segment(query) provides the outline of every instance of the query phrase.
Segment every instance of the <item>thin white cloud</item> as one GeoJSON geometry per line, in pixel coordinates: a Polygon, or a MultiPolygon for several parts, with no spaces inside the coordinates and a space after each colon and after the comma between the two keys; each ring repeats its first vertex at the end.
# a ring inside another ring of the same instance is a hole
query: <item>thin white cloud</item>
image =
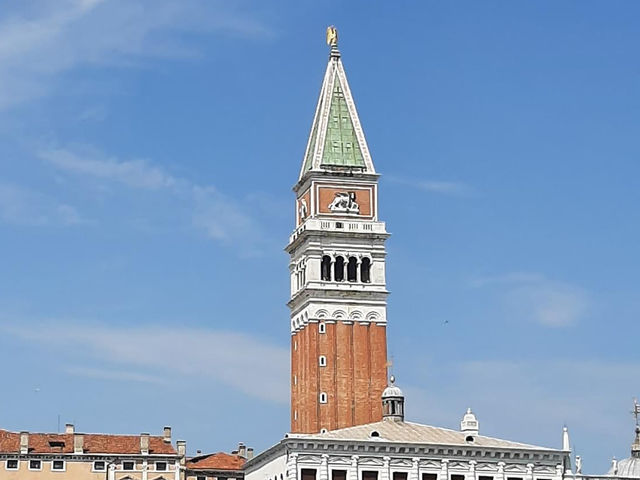
{"type": "Polygon", "coordinates": [[[392,182],[409,186],[426,192],[452,196],[462,196],[462,197],[471,195],[475,192],[470,186],[462,182],[452,181],[431,180],[409,179],[392,175],[390,176],[386,176],[385,179],[392,182]]]}
{"type": "Polygon", "coordinates": [[[564,282],[549,279],[538,273],[516,272],[497,276],[483,277],[472,280],[471,284],[476,287],[482,287],[495,286],[499,288],[499,292],[507,309],[508,315],[517,320],[522,319],[529,320],[548,327],[565,327],[574,325],[589,312],[591,302],[587,291],[580,287],[564,282]]]}
{"type": "Polygon", "coordinates": [[[42,159],[48,162],[57,168],[64,171],[119,182],[132,187],[151,189],[171,188],[177,184],[177,180],[160,168],[153,166],[149,161],[142,159],[122,160],[112,157],[108,157],[95,148],[84,147],[78,151],[73,151],[66,149],[57,149],[41,150],[37,155],[42,159]]]}
{"type": "Polygon", "coordinates": [[[151,8],[147,1],[129,0],[123,2],[102,0],[58,0],[54,2],[39,1],[18,3],[18,7],[4,9],[0,22],[0,110],[46,94],[53,87],[57,76],[82,66],[128,65],[152,57],[192,57],[199,54],[191,45],[185,43],[179,33],[184,32],[207,34],[215,32],[246,36],[263,36],[272,34],[268,28],[236,7],[220,1],[205,2],[189,0],[178,2],[167,0],[155,0],[151,8]]]}
{"type": "Polygon", "coordinates": [[[4,333],[58,352],[73,352],[79,365],[100,363],[95,367],[83,367],[72,369],[70,373],[97,378],[117,379],[131,381],[155,382],[159,378],[171,382],[179,378],[185,378],[190,381],[218,382],[244,393],[267,401],[284,404],[288,401],[288,350],[242,333],[180,327],[174,328],[151,326],[136,328],[56,322],[31,325],[27,328],[0,325],[4,333]],[[123,376],[123,366],[127,373],[123,376]]]}
{"type": "Polygon", "coordinates": [[[185,199],[191,210],[191,221],[193,226],[202,231],[213,240],[236,244],[246,253],[253,255],[260,251],[259,247],[265,236],[255,234],[262,230],[240,200],[231,198],[212,186],[202,186],[183,178],[174,176],[161,167],[145,159],[121,159],[108,155],[93,147],[81,146],[73,149],[59,148],[40,149],[38,157],[62,172],[73,175],[92,178],[101,181],[111,182],[135,189],[161,191],[185,199]]]}
{"type": "Polygon", "coordinates": [[[65,372],[73,375],[97,379],[132,382],[158,384],[166,384],[166,381],[158,376],[114,369],[109,369],[71,366],[66,368],[65,367],[65,372]]]}
{"type": "Polygon", "coordinates": [[[7,184],[0,184],[0,221],[10,224],[28,226],[66,226],[79,224],[84,222],[80,214],[73,206],[58,202],[50,197],[23,187],[7,184]]]}

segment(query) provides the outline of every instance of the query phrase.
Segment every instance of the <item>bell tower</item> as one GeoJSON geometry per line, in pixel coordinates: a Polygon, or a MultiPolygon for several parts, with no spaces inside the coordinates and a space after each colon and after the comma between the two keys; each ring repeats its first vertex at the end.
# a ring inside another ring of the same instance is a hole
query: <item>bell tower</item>
{"type": "Polygon", "coordinates": [[[296,195],[296,225],[286,250],[290,255],[291,297],[288,303],[291,313],[291,432],[312,433],[382,420],[381,395],[387,384],[386,318],[385,242],[388,237],[384,223],[378,220],[378,177],[371,158],[342,63],[335,27],[328,27],[327,41],[331,49],[298,181],[293,189],[296,195]]]}

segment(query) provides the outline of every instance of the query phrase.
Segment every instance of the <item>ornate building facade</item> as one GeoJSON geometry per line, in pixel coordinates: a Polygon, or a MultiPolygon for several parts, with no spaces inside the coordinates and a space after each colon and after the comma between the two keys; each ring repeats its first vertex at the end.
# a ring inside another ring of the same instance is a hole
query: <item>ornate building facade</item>
{"type": "Polygon", "coordinates": [[[385,242],[389,235],[378,217],[378,177],[372,161],[341,60],[341,55],[334,40],[331,50],[298,181],[294,187],[296,198],[296,226],[286,250],[290,255],[291,297],[289,304],[291,317],[291,432],[313,433],[377,421],[383,418],[379,398],[387,380],[386,317],[385,242]]]}

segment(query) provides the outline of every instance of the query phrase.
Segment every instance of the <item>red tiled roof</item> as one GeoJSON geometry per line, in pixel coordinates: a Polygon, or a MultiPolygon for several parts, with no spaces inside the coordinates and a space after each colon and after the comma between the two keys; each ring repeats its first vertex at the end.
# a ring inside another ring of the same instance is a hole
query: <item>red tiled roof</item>
{"type": "Polygon", "coordinates": [[[241,471],[246,460],[242,456],[221,452],[201,456],[200,456],[189,459],[186,463],[187,469],[196,470],[234,470],[241,471]]]}
{"type": "MultiPolygon", "coordinates": [[[[127,454],[140,454],[140,435],[134,435],[83,434],[84,438],[84,453],[127,454]]],[[[39,454],[58,453],[73,453],[73,434],[30,433],[29,432],[29,453],[39,454]]],[[[19,453],[20,447],[20,433],[6,431],[0,429],[0,453],[19,453]]],[[[174,447],[160,436],[149,436],[149,454],[176,454],[174,447]]]]}

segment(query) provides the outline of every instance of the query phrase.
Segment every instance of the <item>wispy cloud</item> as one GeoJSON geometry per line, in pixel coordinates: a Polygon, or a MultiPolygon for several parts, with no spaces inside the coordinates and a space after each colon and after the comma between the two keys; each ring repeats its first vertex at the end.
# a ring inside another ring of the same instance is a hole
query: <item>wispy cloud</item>
{"type": "Polygon", "coordinates": [[[431,193],[453,196],[469,196],[474,194],[474,190],[468,185],[462,182],[453,181],[431,180],[410,179],[391,175],[389,176],[385,176],[385,180],[395,183],[404,185],[431,193]]]}
{"type": "Polygon", "coordinates": [[[84,222],[78,211],[73,206],[61,203],[43,194],[19,186],[8,184],[0,184],[0,221],[10,224],[28,226],[66,226],[79,224],[84,222]]]}
{"type": "Polygon", "coordinates": [[[539,273],[513,272],[501,275],[477,278],[472,280],[472,285],[476,287],[484,287],[496,285],[501,288],[500,292],[510,315],[515,318],[528,320],[550,327],[566,327],[576,324],[589,310],[590,304],[588,292],[583,288],[564,282],[549,279],[539,273]]]}
{"type": "Polygon", "coordinates": [[[101,0],[59,0],[55,2],[17,2],[23,7],[6,8],[0,22],[0,83],[3,87],[0,91],[0,109],[46,94],[55,84],[55,79],[58,75],[85,65],[120,65],[131,64],[150,57],[192,57],[199,54],[192,45],[186,43],[179,34],[186,31],[201,34],[218,33],[248,36],[263,36],[271,34],[270,30],[252,16],[225,2],[216,1],[211,2],[156,0],[151,9],[146,2],[135,0],[120,2],[101,0]]]}
{"type": "Polygon", "coordinates": [[[226,242],[234,241],[247,252],[255,254],[260,243],[265,237],[254,233],[261,231],[255,220],[248,212],[248,208],[243,208],[241,200],[231,198],[212,186],[198,185],[184,178],[175,176],[146,159],[122,159],[108,155],[94,147],[80,146],[72,149],[60,148],[41,149],[37,156],[57,169],[68,174],[119,184],[134,189],[161,191],[186,199],[190,209],[192,225],[214,240],[226,242]]]}
{"type": "Polygon", "coordinates": [[[189,381],[219,382],[246,394],[268,401],[283,404],[288,401],[288,350],[242,333],[182,327],[170,328],[161,326],[131,327],[111,327],[81,323],[57,322],[31,325],[27,328],[15,327],[0,324],[0,329],[6,334],[28,342],[32,342],[52,351],[61,352],[74,352],[76,362],[84,366],[64,369],[71,374],[103,379],[157,383],[163,380],[171,382],[178,378],[185,378],[189,381]],[[94,367],[84,367],[90,364],[98,364],[94,367]]]}

